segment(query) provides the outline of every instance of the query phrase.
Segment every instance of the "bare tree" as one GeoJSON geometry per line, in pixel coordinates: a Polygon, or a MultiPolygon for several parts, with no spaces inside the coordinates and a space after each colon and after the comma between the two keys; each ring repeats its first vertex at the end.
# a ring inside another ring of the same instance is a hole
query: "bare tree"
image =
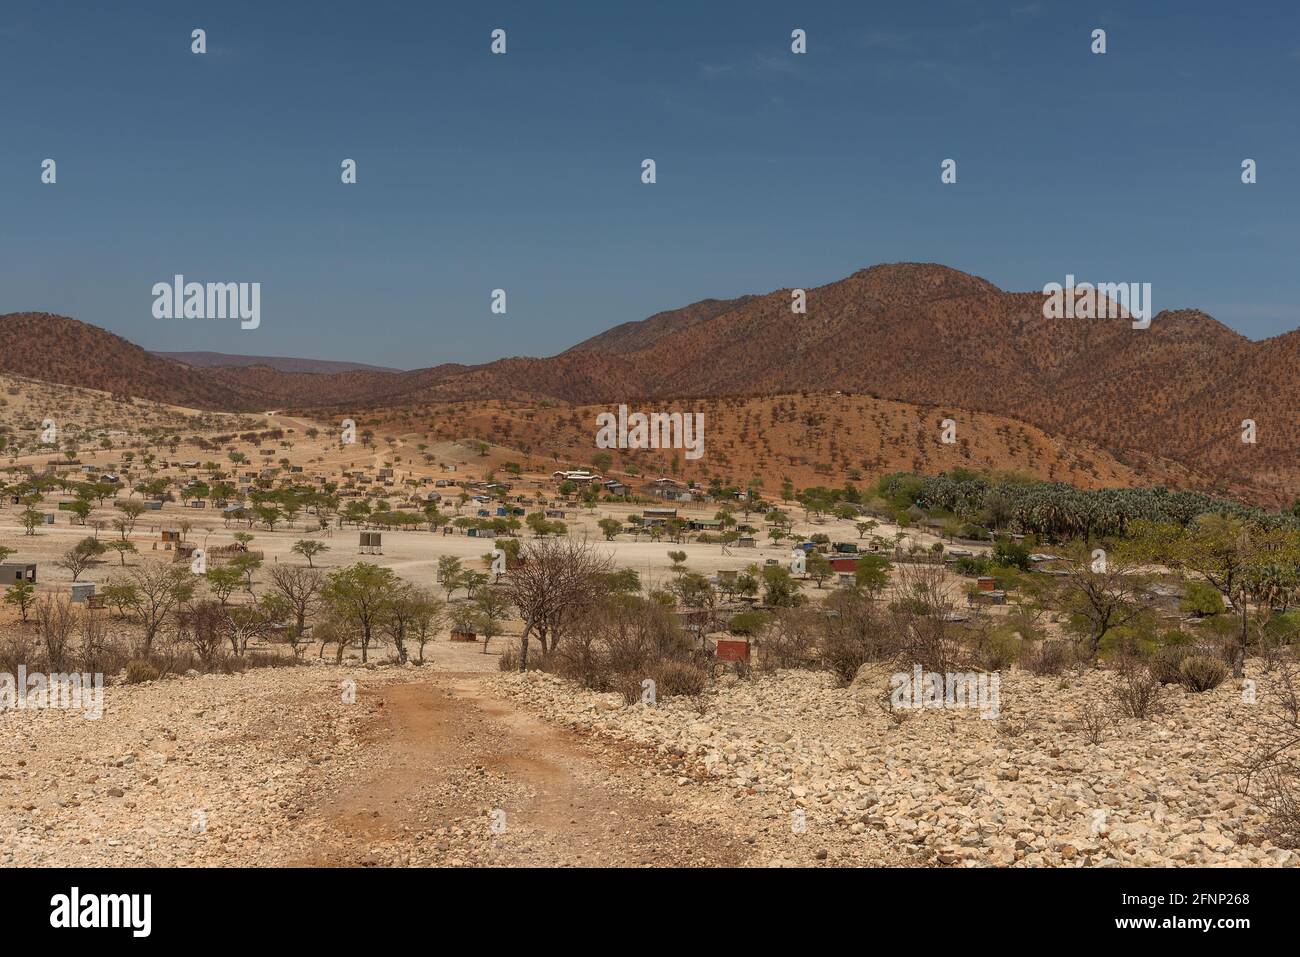
{"type": "Polygon", "coordinates": [[[321,600],[321,593],[324,583],[324,575],[320,570],[276,563],[269,568],[268,574],[273,592],[283,598],[292,611],[295,621],[293,644],[295,651],[303,635],[308,617],[321,600]]]}
{"type": "Polygon", "coordinates": [[[144,629],[138,649],[141,657],[147,657],[151,652],[155,641],[164,624],[180,604],[189,600],[194,590],[194,582],[186,570],[178,566],[147,563],[134,570],[132,576],[138,595],[136,606],[144,629]]]}
{"type": "Polygon", "coordinates": [[[248,645],[252,639],[265,637],[271,631],[271,622],[262,609],[255,605],[241,605],[225,608],[226,634],[233,654],[240,658],[247,654],[248,645]]]}
{"type": "Polygon", "coordinates": [[[1269,816],[1268,834],[1280,847],[1300,848],[1300,672],[1292,662],[1284,662],[1278,669],[1270,692],[1265,719],[1260,724],[1260,734],[1254,746],[1243,758],[1239,768],[1243,792],[1253,792],[1269,816]]]}
{"type": "Polygon", "coordinates": [[[586,539],[563,538],[534,538],[524,549],[519,563],[508,571],[503,581],[505,595],[519,610],[524,622],[520,643],[520,672],[527,670],[529,637],[536,630],[545,653],[561,638],[564,617],[581,613],[606,592],[604,577],[612,568],[610,557],[599,553],[586,539]]]}
{"type": "Polygon", "coordinates": [[[61,595],[57,596],[46,594],[36,604],[36,616],[38,633],[45,650],[47,665],[49,670],[55,672],[64,671],[67,662],[70,639],[76,623],[76,615],[68,599],[61,595]]]}
{"type": "Polygon", "coordinates": [[[955,607],[952,589],[942,566],[923,564],[904,564],[899,566],[895,601],[891,607],[898,646],[896,652],[900,668],[918,664],[926,671],[946,673],[967,665],[969,655],[952,620],[955,607]]]}
{"type": "Polygon", "coordinates": [[[95,555],[79,545],[69,550],[58,560],[54,564],[58,567],[63,568],[71,573],[73,582],[77,581],[81,573],[94,563],[95,555]]]}
{"type": "Polygon", "coordinates": [[[227,639],[227,619],[224,608],[217,602],[209,600],[198,602],[178,614],[178,636],[192,647],[205,671],[211,670],[221,658],[223,644],[227,639]]]}
{"type": "Polygon", "coordinates": [[[88,607],[82,616],[81,663],[83,671],[98,673],[106,670],[105,664],[109,651],[106,632],[101,615],[96,614],[94,609],[88,607]]]}

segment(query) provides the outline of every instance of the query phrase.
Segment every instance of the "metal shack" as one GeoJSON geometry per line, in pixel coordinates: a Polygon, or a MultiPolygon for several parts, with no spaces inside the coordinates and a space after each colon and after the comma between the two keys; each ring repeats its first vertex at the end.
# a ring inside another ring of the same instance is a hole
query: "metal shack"
{"type": "Polygon", "coordinates": [[[6,563],[0,565],[0,585],[9,585],[24,581],[35,584],[37,567],[35,563],[6,563]]]}

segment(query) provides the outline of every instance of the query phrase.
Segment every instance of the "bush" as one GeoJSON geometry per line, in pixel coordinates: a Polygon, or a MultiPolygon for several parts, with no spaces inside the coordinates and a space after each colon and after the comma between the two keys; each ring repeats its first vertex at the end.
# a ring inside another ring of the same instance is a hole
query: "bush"
{"type": "Polygon", "coordinates": [[[817,664],[816,648],[822,637],[825,625],[825,618],[820,612],[805,608],[779,610],[761,630],[755,645],[758,651],[758,659],[764,669],[809,667],[817,664]]]}
{"type": "Polygon", "coordinates": [[[861,666],[873,658],[869,645],[857,636],[844,632],[826,636],[822,644],[823,661],[843,686],[847,685],[853,680],[861,666]]]}
{"type": "Polygon", "coordinates": [[[897,651],[898,641],[892,624],[869,598],[860,594],[845,592],[827,599],[824,609],[834,614],[820,616],[821,626],[820,650],[823,663],[843,685],[852,682],[861,666],[867,662],[884,660],[893,657],[897,651]]]}
{"type": "Polygon", "coordinates": [[[1184,646],[1167,646],[1159,649],[1148,659],[1148,668],[1152,678],[1163,685],[1183,683],[1183,679],[1180,668],[1184,660],[1190,657],[1192,653],[1190,649],[1184,646]]]}
{"type": "Polygon", "coordinates": [[[132,684],[150,681],[157,681],[160,677],[160,671],[156,666],[146,660],[134,659],[127,663],[125,680],[127,684],[132,684]]]}
{"type": "Polygon", "coordinates": [[[993,631],[979,650],[979,658],[984,671],[1000,671],[1006,669],[1019,658],[1021,651],[1021,641],[1004,627],[993,631]]]}
{"type": "Polygon", "coordinates": [[[1158,645],[1154,630],[1148,622],[1138,620],[1131,624],[1110,629],[1098,645],[1098,657],[1103,660],[1111,661],[1149,658],[1157,649],[1158,645]]]}
{"type": "Polygon", "coordinates": [[[766,612],[756,611],[746,611],[732,616],[728,623],[728,629],[732,634],[742,636],[752,636],[758,633],[760,629],[770,621],[772,616],[766,612]]]}
{"type": "Polygon", "coordinates": [[[660,664],[652,676],[656,682],[657,694],[665,697],[677,695],[696,696],[707,690],[710,676],[704,668],[687,661],[668,660],[660,664]]]}
{"type": "Polygon", "coordinates": [[[498,670],[505,672],[517,671],[519,666],[519,655],[517,647],[512,643],[508,643],[498,658],[498,670]]]}
{"type": "Polygon", "coordinates": [[[1276,614],[1264,626],[1263,633],[1265,638],[1280,644],[1287,644],[1294,643],[1300,635],[1300,612],[1294,611],[1276,614]]]}
{"type": "Polygon", "coordinates": [[[648,677],[656,681],[657,695],[661,697],[679,693],[698,693],[699,678],[670,666],[680,662],[698,667],[698,642],[678,624],[670,608],[635,596],[617,596],[583,612],[568,628],[565,637],[536,667],[573,680],[592,691],[619,691],[629,703],[639,698],[643,681],[648,677]],[[692,689],[678,693],[677,688],[692,689]]]}
{"type": "Polygon", "coordinates": [[[1030,553],[1028,548],[1021,544],[1005,538],[999,538],[994,545],[992,556],[995,563],[1025,571],[1029,570],[1030,562],[1029,557],[1030,553]]]}
{"type": "Polygon", "coordinates": [[[1131,669],[1120,673],[1111,695],[1121,715],[1144,721],[1154,715],[1158,709],[1159,697],[1161,685],[1149,672],[1139,669],[1131,669]]]}
{"type": "Polygon", "coordinates": [[[1223,598],[1218,589],[1204,582],[1196,581],[1191,581],[1186,584],[1185,594],[1180,603],[1180,610],[1185,613],[1199,617],[1206,617],[1223,613],[1225,609],[1223,598]]]}
{"type": "Polygon", "coordinates": [[[1041,677],[1058,675],[1078,664],[1078,655],[1074,647],[1070,642],[1059,639],[1048,639],[1041,642],[1035,650],[1024,657],[1023,664],[1030,672],[1041,677]]]}
{"type": "Polygon", "coordinates": [[[1189,655],[1183,659],[1179,667],[1182,683],[1190,690],[1198,693],[1213,689],[1223,682],[1229,672],[1227,666],[1222,660],[1198,655],[1189,655]]]}

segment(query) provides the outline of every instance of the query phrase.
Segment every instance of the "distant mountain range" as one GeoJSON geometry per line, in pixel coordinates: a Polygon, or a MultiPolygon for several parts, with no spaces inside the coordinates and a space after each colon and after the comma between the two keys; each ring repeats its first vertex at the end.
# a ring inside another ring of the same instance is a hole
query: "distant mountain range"
{"type": "Polygon", "coordinates": [[[247,356],[205,351],[190,352],[156,352],[152,353],[187,365],[200,368],[265,366],[277,371],[289,373],[339,373],[357,371],[398,372],[402,370],[353,362],[269,356],[247,356]]]}
{"type": "Polygon", "coordinates": [[[1121,459],[1148,454],[1181,463],[1241,495],[1273,504],[1300,495],[1300,331],[1254,343],[1198,310],[1165,311],[1154,316],[1148,329],[1134,330],[1126,319],[1044,319],[1042,293],[1008,293],[981,279],[940,265],[907,263],[871,267],[807,292],[807,315],[793,314],[789,289],[731,300],[708,300],[618,326],[549,358],[507,358],[476,366],[448,364],[403,373],[366,369],[329,373],[283,370],[265,364],[200,367],[153,355],[111,334],[74,320],[39,314],[0,315],[0,371],[139,395],[171,403],[230,410],[289,407],[351,410],[442,401],[492,399],[683,406],[687,398],[844,391],[927,406],[941,405],[1008,416],[1059,436],[1087,439],[1121,459]],[[1242,421],[1255,421],[1257,442],[1242,443],[1242,421]]]}

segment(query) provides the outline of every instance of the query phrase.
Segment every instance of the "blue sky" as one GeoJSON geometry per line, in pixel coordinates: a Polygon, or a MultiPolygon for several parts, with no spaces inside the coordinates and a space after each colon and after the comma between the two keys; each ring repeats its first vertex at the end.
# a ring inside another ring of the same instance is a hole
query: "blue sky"
{"type": "Polygon", "coordinates": [[[613,325],[704,298],[822,284],[881,261],[939,261],[1018,291],[1065,279],[1152,282],[1156,309],[1199,306],[1253,339],[1300,327],[1300,125],[1300,5],[1290,2],[922,2],[900,4],[739,2],[459,3],[74,2],[7,0],[0,17],[0,311],[60,312],[109,329],[149,348],[347,359],[406,368],[555,352],[613,325]],[[195,281],[261,281],[262,325],[152,318],[150,288],[178,272],[195,281]],[[507,29],[508,54],[489,54],[489,32],[507,29]],[[340,184],[342,159],[358,160],[359,184],[340,184]],[[940,161],[958,160],[958,184],[940,184],[940,161]],[[790,30],[807,30],[808,54],[790,53],[790,30]],[[508,315],[490,314],[489,295],[507,289],[508,315]],[[58,184],[40,184],[43,158],[58,161],[58,184]],[[1259,183],[1241,185],[1240,162],[1258,161],[1259,183]],[[208,54],[189,52],[194,27],[207,30],[208,54]],[[655,158],[659,182],[642,185],[640,162],[655,158]],[[1090,53],[1090,32],[1106,29],[1108,53],[1090,53]]]}

